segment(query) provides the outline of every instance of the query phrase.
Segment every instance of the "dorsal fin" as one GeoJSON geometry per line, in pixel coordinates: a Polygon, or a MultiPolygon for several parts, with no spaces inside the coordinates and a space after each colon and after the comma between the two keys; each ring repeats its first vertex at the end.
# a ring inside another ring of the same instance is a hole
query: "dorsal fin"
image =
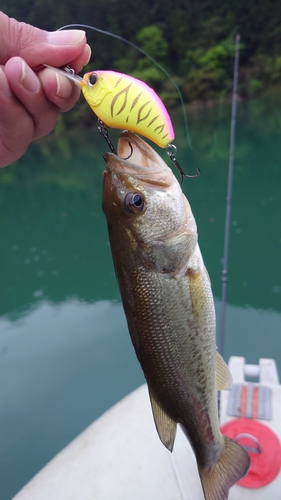
{"type": "Polygon", "coordinates": [[[155,396],[150,386],[148,385],[149,394],[151,403],[154,420],[155,424],[159,437],[163,444],[168,450],[172,452],[175,438],[176,434],[176,428],[177,424],[165,411],[162,407],[158,400],[155,396]]]}

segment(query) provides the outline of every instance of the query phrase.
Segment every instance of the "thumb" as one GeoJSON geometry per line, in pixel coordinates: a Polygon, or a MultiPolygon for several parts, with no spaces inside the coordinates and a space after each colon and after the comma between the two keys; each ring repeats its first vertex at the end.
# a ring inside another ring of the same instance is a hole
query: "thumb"
{"type": "Polygon", "coordinates": [[[72,30],[49,32],[34,27],[28,24],[17,21],[0,12],[0,64],[5,64],[11,57],[18,56],[23,58],[31,68],[43,64],[49,64],[53,66],[61,66],[78,58],[84,50],[86,43],[85,32],[80,30],[72,30]]]}

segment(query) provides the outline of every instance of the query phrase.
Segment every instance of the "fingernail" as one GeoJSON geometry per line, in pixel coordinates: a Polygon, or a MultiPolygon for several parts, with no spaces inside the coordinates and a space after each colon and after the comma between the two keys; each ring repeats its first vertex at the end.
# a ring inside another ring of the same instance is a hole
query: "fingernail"
{"type": "Polygon", "coordinates": [[[40,87],[40,82],[38,78],[34,73],[26,64],[23,60],[22,63],[22,75],[19,83],[27,90],[33,93],[37,93],[39,91],[40,87]]]}
{"type": "Polygon", "coordinates": [[[12,93],[8,82],[5,74],[1,67],[0,68],[0,89],[4,94],[5,96],[10,97],[12,96],[12,93]]]}
{"type": "Polygon", "coordinates": [[[89,45],[87,43],[84,50],[85,52],[85,65],[88,64],[89,61],[91,57],[91,49],[89,45]]]}
{"type": "Polygon", "coordinates": [[[76,45],[80,43],[85,37],[85,31],[79,30],[67,30],[63,31],[64,30],[60,31],[50,32],[48,35],[48,42],[52,45],[76,45]]]}
{"type": "Polygon", "coordinates": [[[71,82],[65,77],[56,72],[55,74],[56,78],[57,85],[56,96],[67,99],[70,95],[73,89],[71,82]]]}

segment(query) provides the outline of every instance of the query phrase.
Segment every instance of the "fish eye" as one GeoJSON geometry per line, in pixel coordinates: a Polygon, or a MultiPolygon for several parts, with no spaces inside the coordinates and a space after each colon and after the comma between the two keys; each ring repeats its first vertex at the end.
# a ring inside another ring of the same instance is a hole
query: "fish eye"
{"type": "Polygon", "coordinates": [[[96,82],[98,78],[96,74],[94,73],[92,73],[89,78],[89,83],[91,86],[95,85],[96,82]]]}
{"type": "Polygon", "coordinates": [[[142,211],[144,207],[144,200],[142,196],[139,193],[135,192],[131,192],[126,195],[125,200],[125,204],[128,209],[132,212],[137,213],[142,211]]]}

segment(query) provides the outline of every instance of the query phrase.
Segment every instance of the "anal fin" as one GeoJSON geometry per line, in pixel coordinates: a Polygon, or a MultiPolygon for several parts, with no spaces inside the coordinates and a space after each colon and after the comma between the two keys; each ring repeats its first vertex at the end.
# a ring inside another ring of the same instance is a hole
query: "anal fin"
{"type": "Polygon", "coordinates": [[[162,407],[152,390],[148,384],[149,393],[152,409],[155,425],[160,439],[163,444],[168,450],[172,452],[175,438],[176,434],[176,430],[177,424],[165,411],[162,407]]]}

